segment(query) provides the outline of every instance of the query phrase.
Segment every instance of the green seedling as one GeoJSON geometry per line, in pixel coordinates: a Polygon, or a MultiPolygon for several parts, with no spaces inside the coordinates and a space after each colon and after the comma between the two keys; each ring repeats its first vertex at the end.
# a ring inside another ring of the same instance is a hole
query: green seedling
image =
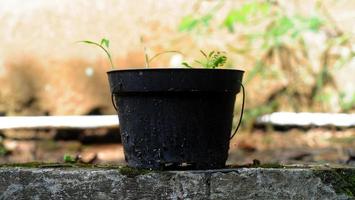
{"type": "MultiPolygon", "coordinates": [[[[216,51],[212,51],[207,54],[204,51],[200,50],[200,51],[204,57],[204,60],[200,61],[199,60],[195,60],[195,62],[206,68],[214,69],[225,65],[227,58],[225,54],[225,52],[216,51]]],[[[102,49],[106,54],[107,55],[111,65],[111,69],[113,69],[114,65],[112,60],[112,56],[110,52],[109,47],[110,41],[103,37],[99,43],[88,40],[79,41],[79,42],[97,46],[98,47],[102,49]]],[[[146,68],[150,68],[150,63],[155,59],[163,54],[172,53],[184,55],[184,54],[178,51],[165,51],[158,53],[151,57],[148,55],[146,47],[144,47],[145,62],[145,66],[146,68]]],[[[183,62],[182,65],[188,68],[192,68],[193,67],[186,62],[183,62]]]]}
{"type": "Polygon", "coordinates": [[[107,55],[111,65],[111,69],[115,68],[113,63],[111,54],[109,50],[109,46],[110,42],[108,39],[104,38],[102,38],[100,42],[100,43],[95,42],[88,40],[79,41],[79,42],[88,44],[97,46],[101,48],[106,54],[107,55]]]}
{"type": "MultiPolygon", "coordinates": [[[[200,50],[201,54],[203,55],[205,59],[201,61],[197,60],[194,61],[202,66],[202,67],[207,68],[213,69],[224,66],[227,60],[227,56],[226,58],[225,52],[215,51],[211,51],[210,53],[206,54],[204,51],[200,50]]],[[[182,65],[189,68],[192,68],[192,66],[186,62],[183,62],[182,65]]]]}
{"type": "MultiPolygon", "coordinates": [[[[108,39],[104,38],[102,38],[100,42],[95,42],[88,40],[78,41],[78,42],[87,44],[94,45],[102,49],[106,54],[107,55],[111,65],[111,69],[115,68],[112,60],[112,56],[110,52],[109,47],[110,42],[108,39]]],[[[156,58],[164,54],[169,53],[175,53],[184,55],[181,52],[177,51],[164,51],[156,54],[150,58],[147,52],[146,46],[145,48],[144,46],[145,62],[145,67],[148,68],[150,67],[150,63],[156,58]]]]}

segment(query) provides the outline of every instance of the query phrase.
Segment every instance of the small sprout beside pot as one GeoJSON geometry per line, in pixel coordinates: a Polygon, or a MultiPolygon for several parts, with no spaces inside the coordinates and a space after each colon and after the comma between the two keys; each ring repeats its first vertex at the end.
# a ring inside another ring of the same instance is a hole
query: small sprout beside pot
{"type": "Polygon", "coordinates": [[[76,163],[77,161],[77,159],[72,156],[71,156],[67,154],[66,153],[63,157],[64,164],[65,163],[76,163]]]}

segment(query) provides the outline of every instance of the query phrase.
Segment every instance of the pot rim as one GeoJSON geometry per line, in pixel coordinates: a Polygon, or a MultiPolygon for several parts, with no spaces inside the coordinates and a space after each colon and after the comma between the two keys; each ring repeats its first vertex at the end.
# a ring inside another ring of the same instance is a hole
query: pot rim
{"type": "Polygon", "coordinates": [[[238,69],[224,68],[213,69],[209,68],[132,68],[130,69],[112,69],[107,71],[107,73],[121,72],[140,71],[176,71],[190,70],[193,71],[204,71],[208,70],[225,71],[234,71],[232,72],[238,71],[242,73],[246,72],[243,70],[238,69]]]}

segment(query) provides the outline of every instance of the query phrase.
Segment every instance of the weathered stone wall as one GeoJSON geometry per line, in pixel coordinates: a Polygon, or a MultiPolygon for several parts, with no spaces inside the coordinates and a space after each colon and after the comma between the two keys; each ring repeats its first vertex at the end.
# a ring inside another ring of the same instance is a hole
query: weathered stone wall
{"type": "Polygon", "coordinates": [[[227,199],[235,200],[242,199],[260,199],[271,200],[288,199],[286,200],[315,199],[323,200],[330,199],[353,199],[355,182],[355,169],[273,169],[251,168],[199,171],[191,171],[143,172],[119,169],[62,169],[0,168],[0,199],[106,199],[212,199],[218,200],[227,199]]]}

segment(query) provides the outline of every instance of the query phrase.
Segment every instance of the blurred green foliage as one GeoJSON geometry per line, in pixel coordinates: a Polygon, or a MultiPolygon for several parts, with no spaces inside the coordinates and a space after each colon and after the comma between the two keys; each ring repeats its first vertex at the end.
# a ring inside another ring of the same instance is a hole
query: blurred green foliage
{"type": "Polygon", "coordinates": [[[188,15],[184,17],[183,18],[180,23],[178,28],[180,32],[181,31],[192,31],[197,30],[201,28],[205,28],[209,27],[212,20],[214,16],[224,4],[224,1],[222,0],[223,1],[218,1],[216,5],[210,10],[204,14],[200,16],[188,15]]]}
{"type": "Polygon", "coordinates": [[[344,92],[341,92],[339,96],[339,99],[340,105],[343,111],[348,112],[354,107],[355,103],[355,93],[351,95],[353,96],[348,100],[346,100],[345,96],[346,96],[344,92]]]}
{"type": "Polygon", "coordinates": [[[234,32],[235,29],[234,26],[236,23],[240,23],[246,25],[250,23],[252,21],[248,20],[252,17],[261,17],[267,15],[270,11],[270,4],[265,2],[250,2],[252,3],[248,3],[244,4],[241,8],[234,8],[230,10],[224,21],[224,25],[230,32],[234,32]]]}
{"type": "Polygon", "coordinates": [[[9,151],[2,145],[4,144],[0,144],[0,157],[3,156],[7,155],[9,151]]]}
{"type": "Polygon", "coordinates": [[[210,14],[206,15],[205,15],[199,18],[195,18],[190,15],[189,16],[185,16],[179,26],[179,30],[182,31],[190,31],[202,25],[203,26],[208,27],[211,20],[213,16],[210,14]]]}
{"type": "Polygon", "coordinates": [[[225,44],[228,53],[248,58],[254,62],[253,68],[249,69],[244,82],[248,84],[259,84],[260,81],[275,80],[280,82],[281,87],[272,92],[263,104],[247,108],[245,114],[245,121],[252,123],[257,116],[278,110],[285,100],[293,110],[298,111],[304,109],[312,111],[327,111],[331,107],[330,102],[334,95],[339,101],[340,111],[347,112],[355,108],[355,100],[345,102],[344,97],[336,86],[332,73],[350,61],[355,55],[351,47],[351,35],[339,29],[327,11],[322,2],[318,1],[311,15],[307,15],[300,12],[290,12],[276,1],[263,0],[259,1],[249,1],[234,7],[228,7],[229,12],[222,9],[225,1],[218,1],[215,7],[203,14],[191,14],[183,18],[179,26],[180,31],[209,34],[215,30],[226,29],[230,35],[234,36],[238,45],[225,44]],[[323,47],[318,49],[309,44],[310,34],[316,35],[324,38],[323,47]],[[334,54],[334,49],[345,48],[350,52],[348,55],[334,54]],[[225,14],[222,21],[214,19],[217,14],[221,14],[222,10],[225,14]],[[319,59],[312,54],[315,50],[319,51],[319,59]],[[211,30],[203,32],[203,29],[211,30]],[[308,83],[305,79],[309,79],[308,83]]]}

